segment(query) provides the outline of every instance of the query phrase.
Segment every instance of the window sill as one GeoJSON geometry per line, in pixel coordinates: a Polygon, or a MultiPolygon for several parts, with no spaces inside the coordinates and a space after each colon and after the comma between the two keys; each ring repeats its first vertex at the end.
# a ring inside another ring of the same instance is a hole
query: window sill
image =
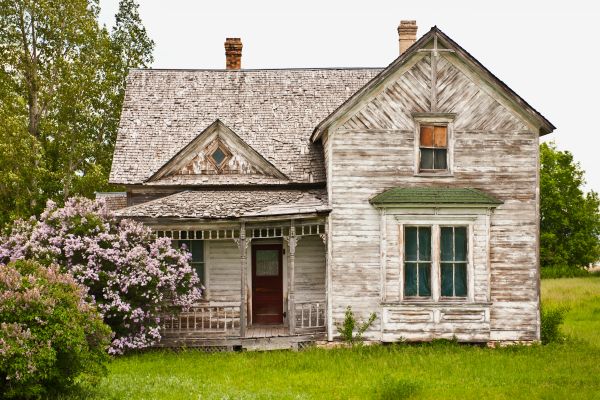
{"type": "Polygon", "coordinates": [[[446,178],[455,176],[453,174],[453,173],[445,171],[446,172],[418,172],[413,174],[414,177],[444,177],[446,178]]]}

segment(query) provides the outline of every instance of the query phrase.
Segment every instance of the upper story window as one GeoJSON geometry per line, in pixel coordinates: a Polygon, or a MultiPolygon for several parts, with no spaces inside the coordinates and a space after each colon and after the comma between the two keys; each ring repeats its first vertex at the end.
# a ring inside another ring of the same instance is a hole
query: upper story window
{"type": "Polygon", "coordinates": [[[452,127],[455,114],[447,113],[414,113],[413,117],[415,121],[415,174],[418,175],[448,176],[452,174],[453,160],[453,143],[452,136],[453,132],[452,127]]]}
{"type": "Polygon", "coordinates": [[[448,130],[446,125],[420,125],[419,145],[420,153],[420,158],[419,171],[428,172],[448,169],[448,130]]]}

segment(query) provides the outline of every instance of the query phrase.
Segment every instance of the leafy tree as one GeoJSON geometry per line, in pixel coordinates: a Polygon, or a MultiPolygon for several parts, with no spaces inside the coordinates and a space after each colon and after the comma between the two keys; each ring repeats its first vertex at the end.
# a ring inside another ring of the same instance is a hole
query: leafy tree
{"type": "Polygon", "coordinates": [[[116,24],[111,34],[98,24],[99,0],[0,0],[0,137],[6,145],[0,147],[0,217],[0,225],[12,219],[40,213],[48,198],[61,203],[73,195],[93,196],[95,191],[109,189],[108,177],[124,93],[125,80],[129,68],[147,66],[152,62],[153,42],[149,39],[141,22],[136,3],[132,0],[121,0],[116,24]]]}
{"type": "Polygon", "coordinates": [[[593,191],[584,194],[582,187],[585,183],[583,171],[570,152],[557,150],[554,143],[544,143],[540,145],[541,169],[540,175],[541,247],[541,265],[545,268],[551,267],[564,269],[584,267],[600,258],[600,218],[598,194],[593,191]]]}
{"type": "Polygon", "coordinates": [[[8,262],[24,259],[34,260],[45,265],[56,264],[74,277],[76,281],[88,288],[88,293],[94,300],[105,321],[115,333],[109,352],[122,353],[128,350],[150,346],[160,340],[160,316],[174,305],[187,307],[200,298],[197,275],[189,264],[190,254],[172,248],[170,238],[155,238],[150,229],[139,222],[128,220],[117,221],[102,203],[79,197],[69,199],[61,209],[51,200],[39,219],[15,220],[9,235],[0,238],[0,271],[8,262]]]}

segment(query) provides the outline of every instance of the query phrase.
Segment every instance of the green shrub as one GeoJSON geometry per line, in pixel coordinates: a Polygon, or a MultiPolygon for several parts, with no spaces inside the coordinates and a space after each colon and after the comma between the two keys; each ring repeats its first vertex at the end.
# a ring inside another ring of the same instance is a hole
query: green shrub
{"type": "Polygon", "coordinates": [[[109,357],[107,351],[110,341],[111,331],[103,322],[95,307],[86,302],[85,291],[70,275],[60,273],[58,265],[46,267],[33,261],[19,260],[0,267],[0,398],[45,398],[50,393],[68,389],[78,382],[95,381],[106,372],[105,364],[109,357]]]}
{"type": "Polygon", "coordinates": [[[570,278],[575,277],[586,277],[591,275],[590,272],[585,269],[578,267],[556,266],[550,267],[541,267],[541,278],[544,279],[570,278]]]}
{"type": "Polygon", "coordinates": [[[564,341],[564,337],[560,331],[560,326],[564,321],[564,317],[568,309],[564,307],[552,308],[542,307],[540,312],[541,322],[541,340],[543,344],[546,344],[554,342],[560,342],[564,341]]]}
{"type": "Polygon", "coordinates": [[[340,334],[342,340],[347,343],[354,344],[362,342],[364,332],[371,326],[377,317],[377,313],[372,313],[367,321],[361,323],[355,318],[354,313],[351,308],[351,306],[348,306],[345,312],[345,317],[342,324],[336,324],[337,329],[340,334]]]}

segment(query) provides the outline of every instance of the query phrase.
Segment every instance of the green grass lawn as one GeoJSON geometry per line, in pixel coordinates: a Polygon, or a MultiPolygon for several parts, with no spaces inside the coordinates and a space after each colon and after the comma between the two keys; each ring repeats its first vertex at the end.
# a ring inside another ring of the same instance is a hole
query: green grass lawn
{"type": "Polygon", "coordinates": [[[600,282],[600,278],[571,278],[542,281],[544,306],[570,306],[563,331],[571,336],[566,343],[540,346],[491,349],[448,343],[437,343],[425,345],[400,345],[328,350],[314,349],[295,353],[287,351],[207,354],[195,351],[171,352],[154,352],[117,358],[109,366],[109,375],[97,386],[69,399],[83,398],[104,399],[408,399],[600,399],[600,282]]]}

